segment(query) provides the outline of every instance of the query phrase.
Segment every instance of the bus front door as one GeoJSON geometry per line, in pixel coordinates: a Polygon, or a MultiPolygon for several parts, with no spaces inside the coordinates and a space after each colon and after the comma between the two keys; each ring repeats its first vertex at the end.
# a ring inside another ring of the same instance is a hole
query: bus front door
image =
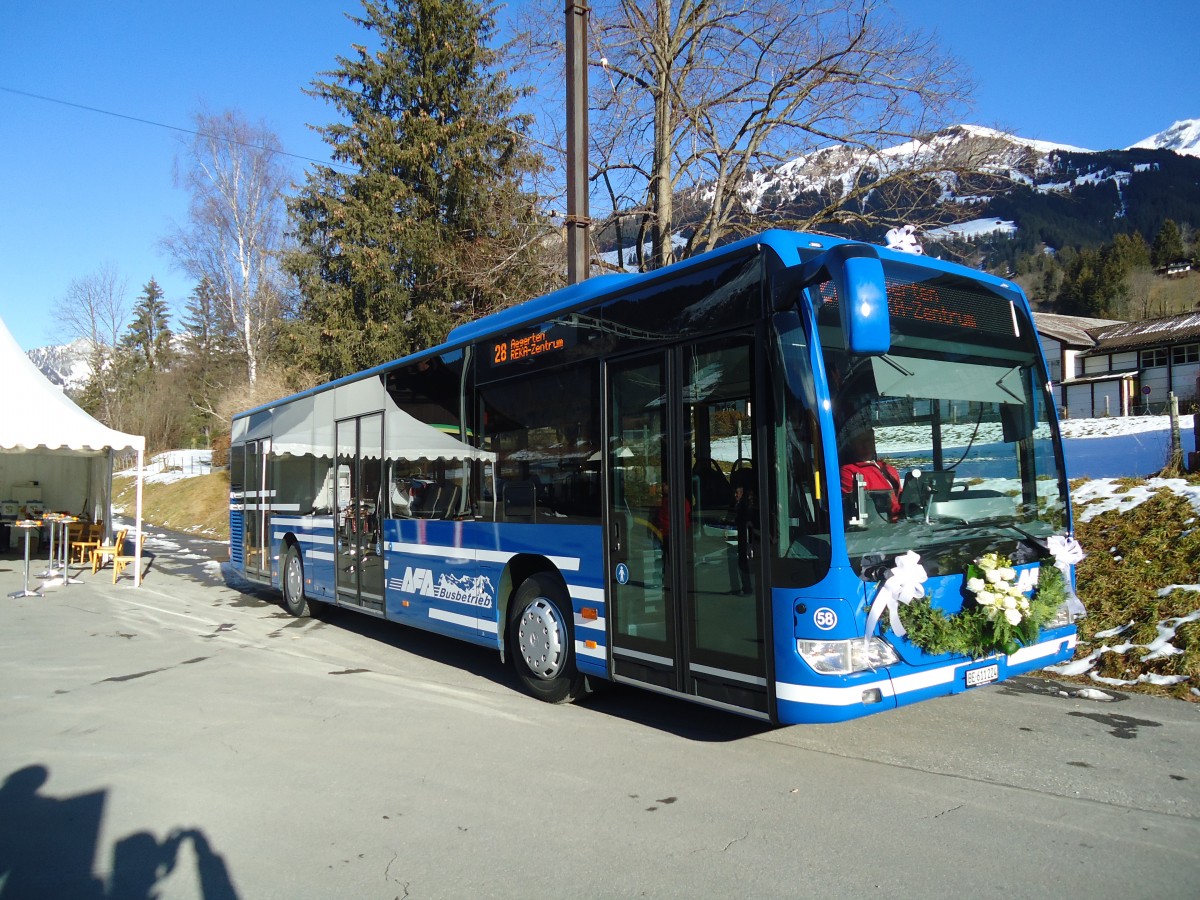
{"type": "Polygon", "coordinates": [[[763,527],[759,480],[762,476],[755,427],[755,340],[747,333],[680,346],[607,366],[609,588],[613,674],[618,679],[701,697],[709,702],[765,716],[769,715],[766,665],[767,599],[759,542],[763,527]]]}
{"type": "Polygon", "coordinates": [[[608,444],[607,448],[609,549],[609,615],[612,621],[612,664],[615,677],[679,691],[675,575],[671,565],[673,527],[679,516],[672,508],[671,484],[678,482],[678,475],[672,468],[668,412],[668,358],[663,352],[608,367],[608,444]]]}
{"type": "Polygon", "coordinates": [[[377,413],[336,422],[337,457],[336,461],[335,502],[337,589],[339,602],[383,613],[382,511],[380,504],[382,477],[382,415],[377,413]]]}

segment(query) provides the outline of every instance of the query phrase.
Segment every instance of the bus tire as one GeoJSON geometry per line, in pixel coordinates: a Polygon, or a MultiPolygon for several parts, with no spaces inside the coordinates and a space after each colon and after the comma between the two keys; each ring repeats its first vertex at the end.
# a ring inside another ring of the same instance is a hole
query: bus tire
{"type": "Polygon", "coordinates": [[[518,588],[510,605],[509,637],[515,668],[526,688],[538,699],[551,703],[561,703],[575,700],[584,693],[585,682],[575,667],[572,630],[564,610],[570,610],[569,599],[560,581],[547,573],[538,573],[527,578],[518,588]]]}
{"type": "Polygon", "coordinates": [[[288,613],[298,618],[305,618],[311,616],[312,612],[304,590],[304,576],[303,563],[297,546],[293,544],[288,547],[285,557],[282,578],[282,584],[283,604],[288,613]]]}

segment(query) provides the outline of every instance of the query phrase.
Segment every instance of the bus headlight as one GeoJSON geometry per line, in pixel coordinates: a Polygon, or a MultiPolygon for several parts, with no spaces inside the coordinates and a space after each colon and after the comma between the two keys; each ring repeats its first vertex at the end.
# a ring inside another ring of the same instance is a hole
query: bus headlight
{"type": "Polygon", "coordinates": [[[857,639],[837,641],[827,640],[797,640],[797,650],[807,664],[820,674],[847,674],[881,668],[899,662],[899,657],[891,646],[879,638],[873,637],[869,639],[857,639]]]}

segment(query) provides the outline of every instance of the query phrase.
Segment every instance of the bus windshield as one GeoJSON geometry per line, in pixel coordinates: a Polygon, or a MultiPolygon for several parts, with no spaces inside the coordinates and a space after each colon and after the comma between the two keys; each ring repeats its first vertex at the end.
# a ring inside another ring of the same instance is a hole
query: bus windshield
{"type": "Polygon", "coordinates": [[[847,353],[831,297],[821,305],[818,319],[832,406],[847,552],[860,575],[910,550],[919,553],[928,573],[963,571],[964,561],[994,549],[1019,561],[1044,555],[1044,538],[1068,528],[1066,484],[1054,437],[1055,426],[1035,331],[1018,305],[985,285],[961,277],[920,272],[888,271],[888,296],[892,330],[891,348],[886,354],[866,356],[847,353]]]}

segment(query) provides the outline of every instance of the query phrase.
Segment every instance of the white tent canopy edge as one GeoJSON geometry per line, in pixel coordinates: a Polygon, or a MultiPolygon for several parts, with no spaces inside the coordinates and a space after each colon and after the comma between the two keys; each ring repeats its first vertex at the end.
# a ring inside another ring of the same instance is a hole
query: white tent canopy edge
{"type": "MultiPolygon", "coordinates": [[[[142,509],[145,445],[145,436],[127,434],[108,427],[81,409],[43,375],[15,341],[4,322],[0,318],[0,383],[5,387],[0,393],[0,454],[20,454],[23,458],[36,457],[40,460],[58,457],[97,458],[106,462],[103,520],[107,526],[110,522],[111,483],[114,453],[131,450],[136,453],[136,485],[134,549],[135,561],[135,585],[141,586],[142,509]]],[[[96,507],[95,468],[88,466],[88,481],[83,497],[96,507]]]]}

